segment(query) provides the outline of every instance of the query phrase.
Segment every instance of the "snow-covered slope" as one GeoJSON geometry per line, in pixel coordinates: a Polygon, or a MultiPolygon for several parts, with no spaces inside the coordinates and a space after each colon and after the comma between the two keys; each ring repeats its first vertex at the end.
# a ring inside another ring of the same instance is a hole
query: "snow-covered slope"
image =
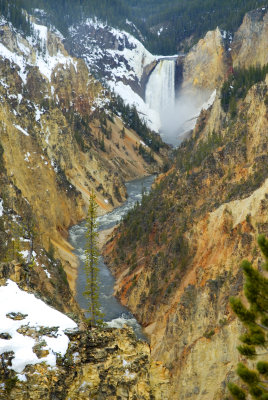
{"type": "Polygon", "coordinates": [[[32,35],[25,39],[3,18],[0,19],[0,30],[6,30],[7,25],[15,35],[10,37],[8,41],[0,43],[0,56],[7,59],[12,63],[19,67],[19,74],[23,82],[26,83],[28,66],[36,66],[40,71],[44,77],[50,80],[52,73],[58,64],[69,66],[71,64],[76,68],[76,62],[72,57],[68,56],[63,47],[60,46],[60,42],[62,38],[59,33],[56,35],[48,31],[47,27],[33,23],[31,24],[32,28],[32,35]],[[55,47],[49,45],[52,35],[59,40],[55,47]]]}
{"type": "MultiPolygon", "coordinates": [[[[57,94],[54,93],[53,80],[57,79],[58,69],[67,70],[73,68],[77,74],[78,70],[78,61],[67,52],[63,44],[63,37],[61,33],[52,26],[50,31],[46,26],[37,23],[32,20],[31,25],[31,35],[24,38],[5,18],[0,17],[0,32],[1,36],[0,45],[0,58],[10,61],[11,65],[17,68],[18,73],[22,81],[22,93],[30,72],[32,71],[34,67],[38,69],[41,74],[48,82],[51,86],[51,90],[44,94],[44,98],[50,98],[58,104],[59,100],[57,94]]],[[[92,101],[91,111],[93,112],[97,108],[106,108],[108,100],[105,96],[105,89],[103,92],[99,92],[92,101]]],[[[43,111],[36,106],[36,120],[39,120],[43,111]]],[[[6,88],[5,76],[1,78],[0,84],[6,88]]],[[[89,80],[93,83],[94,79],[89,73],[89,80]]],[[[22,94],[18,94],[19,103],[22,98],[22,94]]]]}
{"type": "Polygon", "coordinates": [[[140,41],[135,38],[127,32],[118,30],[107,25],[96,19],[88,19],[83,23],[69,28],[69,37],[64,43],[69,52],[76,57],[83,58],[87,64],[90,71],[99,78],[113,90],[116,94],[120,95],[127,104],[131,105],[135,105],[141,117],[145,119],[151,128],[158,131],[160,127],[160,122],[158,114],[154,111],[150,109],[144,100],[145,82],[149,73],[155,65],[157,58],[147,51],[140,41]]]}
{"type": "MultiPolygon", "coordinates": [[[[20,289],[15,282],[8,280],[7,285],[0,287],[0,302],[1,306],[0,315],[0,354],[12,352],[13,353],[11,368],[18,373],[21,374],[26,366],[30,364],[36,364],[41,362],[45,362],[53,368],[56,364],[56,358],[57,354],[63,356],[67,351],[69,340],[64,331],[67,329],[73,329],[77,328],[76,323],[63,314],[47,305],[32,294],[26,292],[20,289]],[[38,353],[38,348],[43,351],[43,354],[38,353]]],[[[23,379],[23,375],[18,377],[23,379]]]]}
{"type": "Polygon", "coordinates": [[[84,23],[70,27],[69,31],[71,39],[67,40],[67,47],[71,47],[70,50],[77,56],[84,58],[91,70],[97,74],[100,73],[101,77],[109,78],[113,81],[123,80],[124,82],[136,87],[137,92],[146,66],[152,64],[156,59],[150,52],[146,50],[142,43],[127,32],[118,30],[107,25],[96,19],[87,19],[84,23]]]}

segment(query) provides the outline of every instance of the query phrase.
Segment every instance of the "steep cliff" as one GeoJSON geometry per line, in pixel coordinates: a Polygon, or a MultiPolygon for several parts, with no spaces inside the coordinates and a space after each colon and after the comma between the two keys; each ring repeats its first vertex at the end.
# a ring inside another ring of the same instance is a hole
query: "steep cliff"
{"type": "Polygon", "coordinates": [[[223,37],[218,27],[215,31],[209,31],[189,52],[184,58],[183,69],[183,87],[188,85],[205,89],[213,89],[220,86],[227,72],[229,60],[229,55],[225,45],[223,37]]]}
{"type": "Polygon", "coordinates": [[[238,100],[235,113],[225,113],[222,108],[219,93],[211,109],[202,112],[191,136],[179,148],[176,157],[177,161],[167,173],[159,177],[151,194],[143,198],[142,205],[129,214],[106,246],[106,257],[117,280],[115,291],[119,299],[130,308],[141,323],[150,337],[153,358],[164,363],[170,374],[169,398],[173,399],[179,394],[180,399],[221,399],[227,395],[226,382],[235,379],[235,367],[239,357],[236,348],[241,327],[230,310],[229,297],[240,293],[242,286],[242,275],[239,266],[242,258],[249,258],[257,268],[262,260],[256,245],[256,236],[261,233],[268,235],[267,211],[268,207],[268,161],[267,157],[268,129],[268,111],[267,106],[268,80],[266,76],[266,80],[251,87],[244,99],[238,100]]]}
{"type": "Polygon", "coordinates": [[[268,63],[267,52],[268,16],[267,8],[265,7],[246,13],[242,24],[234,35],[229,32],[219,30],[219,28],[213,31],[209,31],[185,56],[183,62],[183,78],[182,87],[191,86],[204,89],[213,89],[221,86],[223,81],[234,67],[247,68],[253,65],[264,65],[268,63]]]}
{"type": "MultiPolygon", "coordinates": [[[[37,278],[39,272],[36,268],[30,269],[22,265],[0,264],[0,296],[2,304],[1,311],[0,346],[1,355],[0,374],[0,399],[38,399],[42,398],[73,399],[112,399],[116,398],[127,399],[161,399],[167,390],[168,379],[162,366],[151,361],[149,345],[136,339],[132,330],[128,328],[120,329],[107,329],[87,331],[80,321],[80,326],[68,317],[47,305],[51,303],[62,309],[71,308],[69,303],[71,295],[67,284],[62,283],[61,298],[55,289],[55,284],[60,282],[54,271],[50,278],[54,285],[50,285],[50,291],[47,282],[40,287],[40,282],[37,278]]],[[[76,322],[80,320],[76,314],[76,322]]],[[[69,314],[73,319],[75,314],[69,314]]]]}
{"type": "Polygon", "coordinates": [[[107,211],[118,205],[126,198],[125,181],[154,171],[161,162],[161,156],[151,151],[133,130],[127,128],[116,114],[116,107],[109,104],[113,102],[110,94],[90,75],[87,67],[83,61],[70,57],[62,45],[60,34],[51,32],[45,27],[32,22],[32,35],[26,38],[22,36],[6,21],[2,18],[1,27],[0,60],[1,80],[0,84],[1,100],[0,114],[1,118],[1,154],[2,160],[0,197],[4,200],[5,215],[8,219],[8,209],[13,209],[20,217],[31,211],[39,235],[38,239],[48,251],[50,241],[56,247],[59,254],[69,264],[68,277],[72,284],[73,271],[71,266],[74,262],[70,246],[67,242],[68,227],[85,217],[87,201],[91,188],[97,192],[97,200],[102,210],[107,211]],[[138,151],[141,145],[144,151],[138,151]]]}
{"type": "Polygon", "coordinates": [[[130,87],[143,98],[144,90],[142,83],[142,79],[146,68],[157,59],[144,47],[140,41],[128,33],[111,27],[98,20],[88,19],[84,22],[69,28],[69,35],[64,43],[71,53],[77,57],[83,58],[90,68],[93,73],[103,79],[110,85],[120,81],[125,85],[130,87]]]}
{"type": "Polygon", "coordinates": [[[262,8],[251,12],[245,16],[242,24],[234,36],[231,52],[234,66],[247,67],[251,65],[258,64],[263,65],[268,63],[267,45],[268,27],[268,18],[267,7],[262,8]]]}
{"type": "Polygon", "coordinates": [[[69,28],[69,33],[64,42],[66,47],[72,55],[83,59],[93,74],[112,90],[123,98],[126,104],[135,105],[142,119],[145,119],[148,125],[157,132],[159,128],[158,118],[154,111],[145,102],[145,87],[150,73],[157,63],[157,56],[152,55],[143,45],[140,41],[130,34],[126,32],[112,27],[97,19],[88,18],[84,21],[69,28]]]}

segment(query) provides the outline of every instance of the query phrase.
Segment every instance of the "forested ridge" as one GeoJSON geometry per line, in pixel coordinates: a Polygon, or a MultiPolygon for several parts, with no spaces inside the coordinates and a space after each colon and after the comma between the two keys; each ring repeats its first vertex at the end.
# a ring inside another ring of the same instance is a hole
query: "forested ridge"
{"type": "Polygon", "coordinates": [[[56,2],[52,0],[18,0],[11,2],[7,0],[0,0],[0,9],[2,14],[9,17],[15,26],[25,31],[29,30],[26,18],[21,11],[22,7],[31,13],[34,9],[45,10],[47,14],[46,18],[48,23],[55,25],[63,34],[67,34],[69,26],[85,18],[96,16],[111,25],[129,31],[143,40],[146,47],[154,54],[173,54],[182,49],[186,50],[209,30],[214,29],[218,26],[222,29],[232,33],[239,27],[246,12],[258,8],[267,6],[267,2],[262,0],[224,0],[220,2],[216,0],[210,0],[202,1],[202,5],[198,0],[168,0],[164,1],[156,0],[104,0],[100,2],[96,0],[60,0],[56,2]],[[136,30],[129,21],[134,22],[136,30]]]}

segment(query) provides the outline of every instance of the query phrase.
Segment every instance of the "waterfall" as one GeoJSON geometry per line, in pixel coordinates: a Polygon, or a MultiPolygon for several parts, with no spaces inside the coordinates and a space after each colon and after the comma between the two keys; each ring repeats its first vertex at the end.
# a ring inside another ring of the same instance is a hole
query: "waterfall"
{"type": "Polygon", "coordinates": [[[160,116],[162,128],[166,125],[168,118],[174,109],[175,103],[175,60],[165,59],[159,61],[159,62],[153,71],[150,76],[146,87],[145,100],[149,107],[154,110],[157,111],[160,116]]]}
{"type": "MultiPolygon", "coordinates": [[[[185,135],[195,126],[196,120],[202,108],[207,109],[206,103],[209,99],[211,95],[210,91],[189,85],[186,87],[180,87],[180,89],[175,91],[176,67],[177,56],[173,57],[161,58],[149,77],[146,87],[145,94],[145,101],[149,108],[153,112],[158,115],[160,124],[160,133],[164,141],[174,146],[178,146],[185,135]]],[[[215,97],[215,92],[211,99],[212,103],[215,97]]]]}

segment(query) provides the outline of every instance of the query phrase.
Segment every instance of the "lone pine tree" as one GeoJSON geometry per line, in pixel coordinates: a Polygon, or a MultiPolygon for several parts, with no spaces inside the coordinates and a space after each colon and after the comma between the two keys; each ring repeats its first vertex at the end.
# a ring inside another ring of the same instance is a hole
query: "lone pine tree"
{"type": "Polygon", "coordinates": [[[98,275],[99,271],[98,264],[99,255],[98,244],[98,234],[97,229],[98,225],[96,220],[97,218],[97,206],[95,198],[95,194],[92,192],[90,196],[88,214],[86,224],[86,233],[85,262],[86,284],[84,294],[88,301],[88,309],[87,307],[88,316],[86,320],[90,329],[93,327],[98,327],[102,325],[103,321],[102,319],[103,315],[100,310],[99,295],[99,280],[98,275]]]}
{"type": "Polygon", "coordinates": [[[241,263],[245,278],[244,292],[249,304],[247,308],[239,298],[232,298],[230,300],[232,308],[246,329],[246,333],[241,336],[240,340],[243,344],[238,347],[238,351],[248,359],[255,360],[250,369],[243,363],[239,363],[237,369],[237,373],[242,380],[246,385],[243,389],[233,383],[229,383],[228,387],[234,399],[241,400],[246,399],[249,393],[252,398],[262,400],[268,400],[268,306],[268,281],[266,271],[268,271],[268,241],[264,235],[260,235],[258,239],[259,246],[265,258],[265,262],[262,266],[262,270],[260,271],[253,267],[251,263],[246,260],[241,263]]]}

